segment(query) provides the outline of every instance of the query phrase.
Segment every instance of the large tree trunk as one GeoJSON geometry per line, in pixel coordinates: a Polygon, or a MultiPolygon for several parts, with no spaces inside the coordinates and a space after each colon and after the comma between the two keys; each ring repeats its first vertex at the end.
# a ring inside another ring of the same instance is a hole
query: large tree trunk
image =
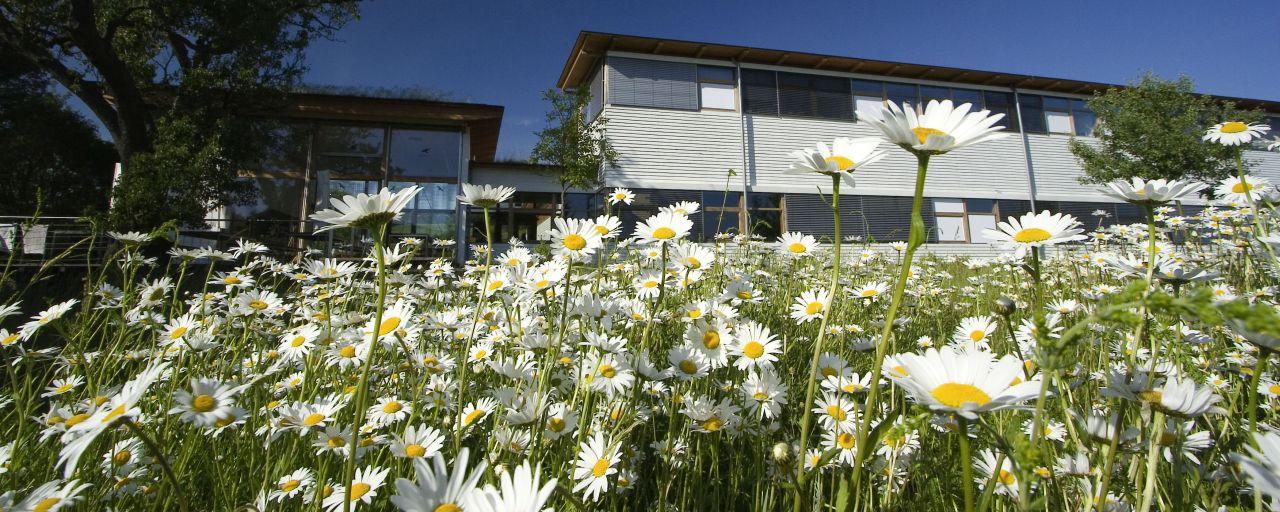
{"type": "MultiPolygon", "coordinates": [[[[112,48],[111,43],[97,31],[93,0],[72,0],[68,30],[72,38],[101,77],[105,91],[111,95],[111,101],[114,105],[114,119],[115,129],[112,133],[116,149],[122,163],[127,166],[133,155],[152,149],[151,117],[140,89],[129,69],[112,48]]],[[[95,108],[95,115],[103,116],[95,108]]]]}

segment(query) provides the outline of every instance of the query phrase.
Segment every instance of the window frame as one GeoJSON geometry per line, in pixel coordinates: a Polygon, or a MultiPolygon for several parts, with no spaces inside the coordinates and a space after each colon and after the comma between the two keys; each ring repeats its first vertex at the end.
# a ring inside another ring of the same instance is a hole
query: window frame
{"type": "MultiPolygon", "coordinates": [[[[699,111],[706,110],[728,112],[736,112],[740,110],[741,100],[738,83],[740,78],[737,67],[706,65],[698,64],[695,71],[697,86],[699,111]],[[708,107],[703,103],[703,84],[712,84],[727,85],[731,86],[733,93],[733,108],[708,107]],[[732,78],[727,80],[721,79],[704,79],[702,72],[703,68],[725,69],[731,72],[732,78]]],[[[775,74],[775,85],[776,83],[776,72],[775,74]]]]}
{"type": "Polygon", "coordinates": [[[962,212],[940,212],[934,207],[934,217],[961,218],[964,234],[964,240],[943,240],[939,237],[936,243],[945,244],[975,244],[970,222],[970,215],[992,215],[998,224],[1000,220],[1000,199],[976,198],[932,197],[930,201],[947,200],[959,200],[962,212]],[[971,211],[969,202],[977,200],[988,200],[992,202],[992,207],[989,213],[981,211],[971,211]]]}

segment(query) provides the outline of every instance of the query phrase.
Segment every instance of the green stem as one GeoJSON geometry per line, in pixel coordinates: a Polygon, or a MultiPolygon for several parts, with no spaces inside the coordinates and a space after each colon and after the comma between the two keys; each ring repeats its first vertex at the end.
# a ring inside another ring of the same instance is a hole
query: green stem
{"type": "MultiPolygon", "coordinates": [[[[869,371],[878,376],[887,351],[898,309],[902,299],[914,255],[919,246],[923,244],[926,236],[923,220],[921,213],[925,180],[930,156],[926,154],[917,154],[918,165],[908,245],[902,256],[900,273],[892,291],[892,298],[876,348],[875,357],[869,371]]],[[[870,388],[856,436],[856,452],[853,466],[851,491],[860,494],[860,486],[864,459],[869,453],[867,440],[870,430],[870,421],[876,410],[880,396],[880,384],[881,378],[871,378],[870,388]]],[[[810,404],[804,404],[807,409],[810,404]]]]}
{"type": "MultiPolygon", "coordinates": [[[[959,441],[961,456],[957,461],[961,468],[961,483],[963,490],[965,508],[965,512],[973,512],[974,508],[974,497],[972,467],[972,459],[970,442],[968,434],[968,420],[961,418],[957,418],[957,422],[959,427],[959,441]]],[[[997,465],[996,471],[1000,471],[997,465]]]]}
{"type": "Polygon", "coordinates": [[[1247,404],[1249,428],[1250,437],[1257,432],[1258,401],[1259,387],[1262,375],[1266,372],[1269,360],[1270,351],[1266,349],[1261,349],[1255,366],[1247,396],[1247,404]]]}
{"type": "Polygon", "coordinates": [[[1160,440],[1163,436],[1164,420],[1164,413],[1158,410],[1154,412],[1151,433],[1151,437],[1147,455],[1147,460],[1145,481],[1140,508],[1140,512],[1148,512],[1152,504],[1160,454],[1160,440]]]}
{"type": "Polygon", "coordinates": [[[356,417],[352,425],[352,437],[348,458],[345,465],[343,482],[345,482],[343,512],[351,512],[351,492],[355,473],[356,459],[360,442],[361,428],[365,420],[369,378],[379,344],[379,336],[385,308],[385,301],[387,292],[385,264],[383,250],[383,241],[386,231],[385,223],[375,229],[374,249],[377,268],[378,299],[377,297],[375,319],[373,323],[369,351],[361,375],[354,404],[356,417]]]}
{"type": "MultiPolygon", "coordinates": [[[[824,310],[817,337],[814,343],[808,379],[805,401],[802,405],[804,413],[802,418],[798,453],[800,457],[805,457],[812,418],[812,404],[815,396],[819,361],[829,321],[833,315],[835,297],[838,290],[842,247],[839,204],[840,192],[840,178],[833,175],[833,191],[831,207],[833,214],[833,267],[824,310]]],[[[807,488],[807,476],[804,472],[804,463],[797,464],[796,494],[793,509],[798,512],[802,509],[807,488]]]]}

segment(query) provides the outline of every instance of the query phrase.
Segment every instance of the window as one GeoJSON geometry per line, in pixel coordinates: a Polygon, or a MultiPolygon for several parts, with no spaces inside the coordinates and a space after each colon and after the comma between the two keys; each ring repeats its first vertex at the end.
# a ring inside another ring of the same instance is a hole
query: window
{"type": "Polygon", "coordinates": [[[878,115],[881,111],[884,101],[884,82],[865,80],[852,80],[852,88],[854,96],[855,112],[871,115],[878,115]]]}
{"type": "Polygon", "coordinates": [[[310,146],[311,126],[307,124],[293,123],[280,123],[276,126],[269,127],[271,134],[265,148],[263,157],[256,171],[277,174],[287,174],[293,176],[301,176],[305,173],[307,164],[307,153],[310,146]]]}
{"type": "Polygon", "coordinates": [[[927,86],[920,86],[920,104],[926,104],[931,100],[943,101],[951,99],[951,90],[945,87],[927,86]]]}
{"type": "Polygon", "coordinates": [[[852,100],[849,79],[838,77],[790,73],[778,73],[779,113],[785,115],[830,119],[849,120],[853,119],[852,100]]]}
{"type": "Polygon", "coordinates": [[[744,206],[741,192],[705,191],[702,194],[702,232],[705,241],[713,241],[717,234],[738,234],[746,232],[745,222],[751,222],[750,233],[770,239],[778,237],[784,231],[783,204],[782,194],[758,193],[750,193],[744,206]]]}
{"type": "Polygon", "coordinates": [[[318,128],[315,143],[316,152],[314,166],[316,170],[333,172],[335,176],[350,177],[361,177],[378,180],[382,178],[382,160],[386,131],[384,127],[340,126],[323,125],[318,128]]]}
{"type": "Polygon", "coordinates": [[[1013,94],[1009,93],[989,91],[983,91],[984,108],[994,114],[998,113],[1006,116],[997,123],[1004,126],[1007,131],[1018,131],[1019,127],[1016,112],[1014,108],[1013,94]]]}
{"type": "Polygon", "coordinates": [[[1045,114],[1047,131],[1050,133],[1065,134],[1074,134],[1071,123],[1071,109],[1070,100],[1065,98],[1049,97],[1043,97],[1043,103],[1045,114]]]}
{"type": "Polygon", "coordinates": [[[1019,107],[1023,128],[1028,133],[1047,133],[1047,126],[1044,112],[1043,97],[1035,95],[1023,94],[1018,94],[1019,107]]]}
{"type": "Polygon", "coordinates": [[[455,182],[459,179],[461,162],[462,133],[455,131],[411,130],[393,129],[390,137],[388,179],[405,178],[439,178],[443,180],[455,182]]]}
{"type": "Polygon", "coordinates": [[[404,210],[401,218],[393,222],[391,232],[398,235],[453,239],[455,235],[456,221],[456,197],[458,193],[458,185],[451,183],[430,183],[393,181],[387,187],[393,192],[415,185],[422,187],[422,190],[404,210]]]}
{"type": "Polygon", "coordinates": [[[698,72],[701,108],[706,109],[736,110],[736,77],[734,68],[711,66],[698,66],[698,72]]]}
{"type": "Polygon", "coordinates": [[[893,102],[901,107],[903,102],[907,102],[914,106],[919,104],[919,96],[918,87],[913,84],[907,84],[887,82],[885,86],[887,100],[893,102]]]}
{"type": "Polygon", "coordinates": [[[982,234],[985,229],[995,229],[998,212],[997,201],[990,199],[953,199],[935,198],[933,202],[936,223],[935,230],[938,242],[965,243],[989,243],[982,234]]]}
{"type": "Polygon", "coordinates": [[[1084,100],[1071,100],[1072,113],[1075,135],[1082,136],[1092,136],[1096,120],[1096,116],[1088,107],[1084,100]]]}
{"type": "Polygon", "coordinates": [[[783,194],[757,193],[751,193],[748,197],[747,210],[751,224],[750,232],[754,235],[758,235],[771,240],[781,235],[785,231],[784,198],[783,194]]]}
{"type": "Polygon", "coordinates": [[[753,114],[759,114],[778,115],[778,93],[777,76],[776,72],[748,69],[741,70],[743,105],[745,112],[753,114]]]}
{"type": "Polygon", "coordinates": [[[934,199],[934,209],[936,217],[936,224],[937,238],[939,242],[966,242],[968,235],[965,220],[965,214],[964,201],[959,199],[934,199]]]}
{"type": "Polygon", "coordinates": [[[610,104],[693,110],[698,110],[697,65],[693,64],[645,59],[610,57],[608,61],[607,93],[610,104]]]}
{"type": "Polygon", "coordinates": [[[983,110],[983,91],[964,89],[952,89],[952,99],[957,105],[965,103],[969,103],[973,105],[972,111],[983,110]]]}
{"type": "Polygon", "coordinates": [[[740,214],[742,210],[742,194],[738,192],[717,192],[703,191],[702,196],[702,203],[704,212],[702,216],[703,224],[702,232],[706,241],[712,241],[717,234],[725,233],[730,234],[737,234],[742,232],[740,214]]]}

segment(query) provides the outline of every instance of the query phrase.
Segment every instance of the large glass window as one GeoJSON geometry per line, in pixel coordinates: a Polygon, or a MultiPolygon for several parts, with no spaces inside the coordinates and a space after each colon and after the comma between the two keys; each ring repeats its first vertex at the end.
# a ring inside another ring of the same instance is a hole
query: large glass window
{"type": "Polygon", "coordinates": [[[734,68],[714,66],[703,66],[699,65],[698,72],[701,108],[706,109],[732,110],[736,109],[736,77],[734,68]]]}
{"type": "Polygon", "coordinates": [[[939,242],[966,243],[989,243],[982,233],[987,229],[994,229],[999,214],[997,201],[992,199],[958,199],[936,198],[933,202],[935,217],[935,234],[939,242]]]}
{"type": "Polygon", "coordinates": [[[458,193],[458,185],[451,183],[409,182],[394,181],[389,183],[388,188],[394,192],[415,185],[423,188],[416,197],[405,209],[401,218],[393,223],[391,233],[401,235],[451,239],[455,237],[456,217],[456,197],[458,193]]]}
{"type": "Polygon", "coordinates": [[[831,119],[848,120],[853,118],[853,106],[849,80],[845,78],[828,76],[791,73],[778,73],[779,99],[779,112],[783,115],[831,119]]]}
{"type": "Polygon", "coordinates": [[[784,198],[783,194],[758,193],[751,193],[748,197],[746,208],[749,215],[748,219],[751,224],[751,234],[763,237],[767,240],[776,239],[785,230],[784,203],[784,198]]]}
{"type": "Polygon", "coordinates": [[[770,71],[743,69],[741,72],[743,103],[744,112],[755,114],[778,115],[778,100],[777,73],[770,71]]]}
{"type": "Polygon", "coordinates": [[[1096,121],[1096,115],[1088,107],[1084,100],[1071,100],[1074,131],[1075,135],[1082,136],[1092,136],[1096,121]]]}
{"type": "Polygon", "coordinates": [[[409,178],[434,178],[456,182],[460,177],[462,132],[452,131],[392,129],[389,156],[388,179],[409,178]]]}
{"type": "Polygon", "coordinates": [[[990,91],[983,92],[984,108],[994,114],[999,113],[1005,116],[997,123],[1007,130],[1012,131],[1018,131],[1019,128],[1017,114],[1014,108],[1013,94],[1009,93],[990,91]]]}
{"type": "Polygon", "coordinates": [[[1043,99],[1041,96],[1025,94],[1018,94],[1019,106],[1023,128],[1028,133],[1047,133],[1047,126],[1044,112],[1043,99]]]}
{"type": "Polygon", "coordinates": [[[886,99],[897,104],[900,108],[904,102],[910,103],[913,107],[920,103],[918,87],[913,84],[909,84],[886,82],[886,99]]]}
{"type": "Polygon", "coordinates": [[[265,154],[256,171],[268,173],[287,173],[301,175],[306,171],[308,151],[310,147],[311,126],[307,124],[282,122],[271,128],[271,135],[266,143],[265,154]]]}
{"type": "Polygon", "coordinates": [[[702,195],[703,215],[703,236],[708,241],[713,240],[718,233],[736,234],[741,232],[741,192],[716,192],[704,191],[702,195]]]}
{"type": "Polygon", "coordinates": [[[382,180],[382,162],[386,131],[385,127],[340,126],[322,125],[317,130],[315,141],[315,149],[314,170],[331,172],[336,177],[364,177],[375,180],[382,180]]]}

